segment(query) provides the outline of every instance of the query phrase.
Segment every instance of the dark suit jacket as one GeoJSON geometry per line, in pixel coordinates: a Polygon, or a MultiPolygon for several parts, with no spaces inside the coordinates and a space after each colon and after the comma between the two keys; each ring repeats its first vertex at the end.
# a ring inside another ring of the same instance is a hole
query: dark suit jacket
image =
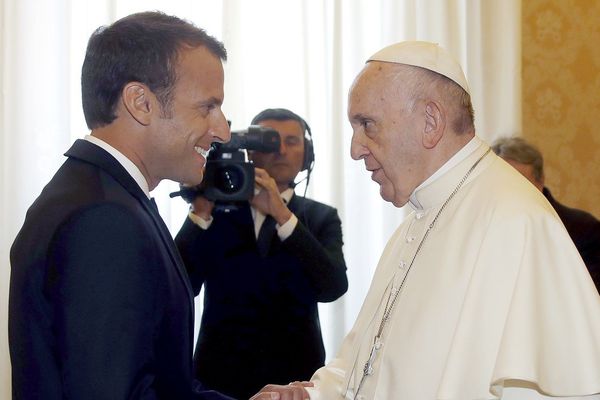
{"type": "Polygon", "coordinates": [[[317,302],[328,302],[337,299],[347,290],[346,269],[342,251],[341,222],[334,208],[302,197],[294,196],[287,207],[300,219],[295,230],[283,243],[273,231],[267,256],[262,258],[258,252],[252,216],[248,204],[231,213],[213,212],[214,219],[208,230],[202,230],[187,218],[175,240],[190,276],[194,292],[198,294],[203,283],[205,292],[202,322],[194,359],[197,376],[205,383],[223,392],[238,398],[247,398],[267,383],[286,384],[294,380],[307,380],[317,368],[323,365],[325,356],[318,315],[317,302]]]}
{"type": "Polygon", "coordinates": [[[163,399],[224,398],[213,392],[205,392],[206,397],[194,394],[192,364],[193,328],[193,296],[185,271],[169,233],[157,211],[130,175],[111,155],[92,143],[78,139],[66,154],[68,158],[28,211],[25,222],[11,249],[11,273],[9,307],[9,334],[14,399],[163,399]]]}
{"type": "Polygon", "coordinates": [[[543,192],[545,196],[556,211],[569,233],[590,273],[598,291],[600,291],[600,221],[596,219],[593,215],[582,210],[566,207],[554,199],[548,189],[544,187],[543,192]]]}

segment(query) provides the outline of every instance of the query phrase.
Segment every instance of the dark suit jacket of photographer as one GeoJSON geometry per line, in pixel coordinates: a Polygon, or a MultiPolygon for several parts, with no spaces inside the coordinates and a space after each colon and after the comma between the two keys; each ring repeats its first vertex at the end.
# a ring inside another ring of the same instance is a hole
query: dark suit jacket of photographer
{"type": "Polygon", "coordinates": [[[567,207],[555,200],[548,189],[544,187],[543,194],[547,199],[556,211],[562,221],[579,252],[599,292],[600,292],[600,221],[588,212],[573,208],[567,207]]]}
{"type": "Polygon", "coordinates": [[[346,269],[342,251],[342,238],[341,223],[336,209],[321,203],[294,195],[287,206],[300,220],[293,232],[283,243],[274,231],[267,256],[263,258],[259,255],[250,208],[247,204],[232,213],[213,212],[214,219],[208,230],[203,230],[187,218],[175,240],[185,262],[196,296],[204,284],[205,294],[201,329],[194,359],[197,376],[208,385],[234,397],[247,398],[268,383],[286,384],[295,380],[307,380],[317,368],[323,365],[325,356],[316,302],[331,302],[347,291],[346,269]]]}
{"type": "Polygon", "coordinates": [[[28,399],[221,399],[226,398],[212,391],[203,391],[193,379],[192,363],[193,335],[193,297],[183,264],[164,223],[146,195],[124,168],[106,151],[87,141],[77,140],[66,154],[69,158],[57,172],[28,211],[25,222],[11,249],[11,274],[9,308],[9,336],[13,383],[13,399],[28,399]]]}

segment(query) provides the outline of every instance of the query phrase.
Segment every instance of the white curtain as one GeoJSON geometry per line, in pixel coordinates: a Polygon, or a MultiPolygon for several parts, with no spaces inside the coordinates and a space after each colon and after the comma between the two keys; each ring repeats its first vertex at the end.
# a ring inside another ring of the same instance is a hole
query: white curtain
{"type": "MultiPolygon", "coordinates": [[[[133,12],[156,9],[188,19],[223,41],[230,53],[226,68],[226,93],[224,109],[234,129],[246,127],[254,114],[266,107],[287,107],[305,117],[312,128],[316,154],[316,164],[307,193],[310,197],[337,207],[342,219],[350,288],[344,298],[320,308],[328,358],[333,356],[345,332],[350,328],[361,305],[380,254],[387,239],[403,218],[403,211],[381,201],[376,184],[370,181],[362,163],[351,161],[349,154],[351,131],[345,115],[347,90],[367,57],[385,45],[407,39],[436,41],[460,58],[469,80],[476,112],[476,124],[479,135],[488,141],[504,134],[521,131],[520,87],[520,0],[203,0],[102,0],[88,1],[0,0],[1,42],[0,160],[2,167],[0,187],[0,398],[10,398],[10,368],[7,338],[8,285],[10,272],[9,248],[24,219],[26,210],[64,159],[62,154],[74,139],[87,134],[80,105],[79,76],[87,39],[95,28],[133,12]]],[[[185,217],[187,206],[180,199],[170,200],[167,194],[178,187],[174,182],[164,182],[154,191],[161,213],[175,235],[185,217]]]]}

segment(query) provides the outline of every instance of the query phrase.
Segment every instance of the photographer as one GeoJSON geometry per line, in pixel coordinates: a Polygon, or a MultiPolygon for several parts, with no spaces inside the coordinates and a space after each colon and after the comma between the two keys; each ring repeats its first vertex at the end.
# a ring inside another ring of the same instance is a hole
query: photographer
{"type": "Polygon", "coordinates": [[[323,365],[325,357],[319,322],[317,303],[334,301],[347,291],[346,269],[342,251],[341,222],[334,208],[294,194],[294,180],[300,171],[306,170],[309,178],[314,158],[309,126],[301,117],[286,109],[267,109],[257,115],[251,123],[278,130],[281,140],[280,151],[272,153],[252,152],[249,157],[255,164],[255,194],[251,200],[228,212],[222,211],[206,198],[199,195],[192,203],[192,210],[175,239],[187,269],[195,294],[205,287],[204,311],[194,359],[196,376],[201,377],[207,385],[237,398],[249,398],[267,383],[286,383],[298,380],[308,380],[316,369],[323,365]]]}

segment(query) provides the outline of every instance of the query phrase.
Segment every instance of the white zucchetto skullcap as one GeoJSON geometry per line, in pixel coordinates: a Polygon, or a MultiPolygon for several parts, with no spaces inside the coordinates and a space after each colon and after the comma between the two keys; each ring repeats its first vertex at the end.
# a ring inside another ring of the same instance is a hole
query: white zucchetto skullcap
{"type": "Polygon", "coordinates": [[[415,66],[427,69],[442,75],[450,79],[459,85],[468,93],[470,93],[467,81],[460,65],[447,51],[435,43],[420,41],[406,41],[391,45],[380,50],[370,57],[367,61],[377,61],[394,63],[415,66]]]}

